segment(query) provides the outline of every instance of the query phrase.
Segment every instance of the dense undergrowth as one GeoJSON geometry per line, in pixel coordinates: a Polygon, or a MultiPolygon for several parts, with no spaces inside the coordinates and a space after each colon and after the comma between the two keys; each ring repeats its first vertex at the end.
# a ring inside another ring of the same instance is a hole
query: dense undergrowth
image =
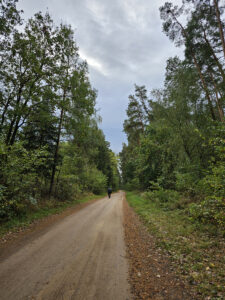
{"type": "Polygon", "coordinates": [[[200,299],[224,299],[224,280],[225,276],[224,265],[225,260],[224,253],[225,240],[223,234],[216,225],[200,222],[190,217],[186,203],[184,207],[176,205],[178,196],[175,192],[164,192],[163,196],[156,193],[145,193],[141,194],[137,192],[127,192],[127,200],[144,222],[150,233],[156,237],[157,245],[169,253],[173,264],[179,275],[192,284],[193,289],[197,289],[200,299]],[[175,199],[169,202],[165,201],[166,197],[175,199]]]}

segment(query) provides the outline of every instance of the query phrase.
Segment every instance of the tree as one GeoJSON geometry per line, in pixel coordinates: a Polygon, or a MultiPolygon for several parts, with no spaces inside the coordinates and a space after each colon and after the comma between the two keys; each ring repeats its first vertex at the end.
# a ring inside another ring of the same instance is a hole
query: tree
{"type": "Polygon", "coordinates": [[[128,136],[128,140],[132,141],[139,144],[140,142],[140,137],[144,132],[145,126],[149,121],[150,117],[150,113],[149,100],[147,96],[147,91],[145,87],[146,86],[139,86],[135,85],[135,95],[130,95],[129,98],[129,102],[128,107],[126,112],[127,112],[128,119],[124,121],[124,130],[128,136]]]}
{"type": "Polygon", "coordinates": [[[0,38],[2,43],[0,47],[1,56],[0,85],[0,215],[6,219],[18,214],[25,213],[32,205],[37,206],[39,201],[49,195],[59,200],[70,200],[87,191],[97,193],[104,192],[108,183],[117,189],[119,181],[119,174],[117,168],[117,160],[98,125],[98,118],[95,107],[97,92],[91,85],[88,75],[88,66],[86,62],[81,60],[78,54],[78,49],[71,26],[65,25],[55,26],[49,14],[37,13],[25,23],[24,29],[18,26],[22,24],[20,13],[16,8],[16,1],[10,0],[1,0],[0,5],[0,38]]]}
{"type": "Polygon", "coordinates": [[[3,109],[1,113],[1,117],[2,131],[5,137],[6,144],[13,145],[21,128],[22,128],[33,109],[39,103],[41,96],[49,85],[49,81],[52,73],[52,67],[54,64],[52,53],[54,53],[52,40],[55,33],[52,27],[52,21],[47,13],[44,17],[39,13],[35,15],[34,19],[30,19],[25,27],[25,32],[15,32],[8,62],[3,71],[1,79],[2,89],[2,95],[3,109]]]}
{"type": "Polygon", "coordinates": [[[164,20],[163,27],[164,32],[179,46],[185,44],[186,58],[193,62],[198,72],[200,80],[208,102],[208,106],[213,120],[217,119],[215,112],[214,104],[216,103],[218,109],[220,121],[224,121],[222,105],[220,99],[218,98],[219,92],[216,83],[217,79],[213,79],[213,84],[210,88],[208,77],[212,81],[214,69],[216,66],[216,71],[221,75],[224,81],[224,73],[222,65],[217,57],[216,52],[221,45],[221,42],[218,38],[215,29],[218,29],[215,25],[216,11],[210,4],[210,0],[203,4],[202,1],[185,1],[186,3],[193,2],[195,6],[195,10],[191,13],[187,25],[185,26],[178,20],[179,16],[185,11],[183,6],[180,8],[174,6],[170,3],[166,2],[164,6],[160,8],[161,18],[164,20]],[[214,41],[214,45],[212,45],[210,39],[214,41]],[[214,98],[213,93],[216,97],[214,98]]]}

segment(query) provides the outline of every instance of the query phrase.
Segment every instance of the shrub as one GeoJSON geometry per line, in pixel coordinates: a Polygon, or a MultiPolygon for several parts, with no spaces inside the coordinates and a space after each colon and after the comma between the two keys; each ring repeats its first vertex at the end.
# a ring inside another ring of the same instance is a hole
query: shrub
{"type": "Polygon", "coordinates": [[[138,178],[133,178],[132,180],[127,183],[126,182],[125,189],[129,191],[138,190],[140,189],[140,185],[139,180],[138,178]]]}
{"type": "Polygon", "coordinates": [[[71,175],[67,175],[61,176],[56,184],[54,191],[54,197],[59,200],[62,201],[70,201],[74,199],[82,193],[82,191],[77,179],[77,176],[75,175],[69,174],[71,175]]]}
{"type": "Polygon", "coordinates": [[[45,165],[46,155],[45,149],[41,149],[34,151],[28,151],[24,148],[22,143],[16,143],[8,149],[4,144],[1,144],[1,150],[0,154],[1,158],[1,168],[0,175],[1,179],[0,198],[0,214],[1,218],[11,218],[14,214],[18,215],[24,213],[29,206],[35,206],[40,195],[40,191],[41,179],[37,171],[45,165]]]}
{"type": "Polygon", "coordinates": [[[107,179],[105,175],[95,167],[93,167],[89,169],[87,173],[87,181],[88,191],[90,191],[94,193],[95,194],[100,194],[104,192],[106,192],[107,184],[107,179]]]}
{"type": "Polygon", "coordinates": [[[180,196],[178,192],[174,190],[164,190],[164,189],[160,187],[159,189],[156,189],[152,191],[145,192],[144,195],[145,199],[152,201],[167,209],[171,209],[180,208],[179,204],[180,200],[180,196]]]}
{"type": "Polygon", "coordinates": [[[220,197],[213,196],[211,197],[207,197],[206,200],[202,201],[199,203],[194,203],[190,205],[189,210],[191,216],[194,220],[196,219],[204,223],[212,223],[219,226],[223,228],[225,228],[225,200],[220,197]]]}
{"type": "Polygon", "coordinates": [[[193,219],[197,219],[203,222],[208,222],[213,223],[225,229],[225,140],[218,138],[211,139],[211,143],[214,147],[215,155],[211,160],[209,168],[208,173],[205,177],[200,183],[202,190],[204,193],[204,200],[199,203],[191,205],[189,209],[190,214],[193,219]]]}
{"type": "Polygon", "coordinates": [[[194,175],[197,175],[193,172],[184,173],[176,172],[176,190],[191,196],[194,196],[196,192],[196,184],[197,184],[199,179],[197,178],[199,177],[194,175]]]}

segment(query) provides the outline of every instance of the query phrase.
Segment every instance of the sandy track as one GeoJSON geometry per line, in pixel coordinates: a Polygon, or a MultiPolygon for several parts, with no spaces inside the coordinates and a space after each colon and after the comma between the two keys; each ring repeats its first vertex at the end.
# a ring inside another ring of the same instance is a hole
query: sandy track
{"type": "Polygon", "coordinates": [[[125,247],[124,243],[122,204],[123,193],[118,193],[113,195],[111,199],[104,198],[67,217],[57,224],[44,234],[36,239],[27,244],[9,257],[0,264],[0,300],[35,299],[77,299],[120,300],[131,299],[127,279],[128,268],[125,256],[125,247]]]}

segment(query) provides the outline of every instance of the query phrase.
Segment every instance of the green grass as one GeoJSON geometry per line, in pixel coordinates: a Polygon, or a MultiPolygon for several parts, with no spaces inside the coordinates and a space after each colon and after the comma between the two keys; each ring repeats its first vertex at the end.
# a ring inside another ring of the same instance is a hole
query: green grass
{"type": "Polygon", "coordinates": [[[83,196],[78,199],[71,201],[61,202],[52,200],[43,202],[40,207],[38,207],[34,210],[33,211],[29,211],[25,214],[15,217],[8,221],[1,224],[0,229],[0,238],[4,235],[9,232],[14,232],[18,230],[20,228],[25,228],[27,227],[36,220],[39,220],[44,218],[50,215],[58,214],[62,212],[66,209],[72,207],[74,207],[79,204],[84,203],[91,200],[103,198],[106,195],[96,195],[90,194],[92,195],[87,195],[83,196]]]}
{"type": "Polygon", "coordinates": [[[140,194],[132,192],[126,192],[128,202],[134,209],[144,222],[150,233],[156,237],[157,245],[169,253],[173,264],[178,274],[190,283],[201,295],[202,299],[206,299],[207,296],[212,297],[208,299],[224,299],[224,280],[225,276],[224,267],[225,258],[224,249],[224,238],[216,231],[214,226],[206,225],[191,221],[188,216],[185,210],[166,210],[162,208],[158,204],[143,198],[140,194]]]}

